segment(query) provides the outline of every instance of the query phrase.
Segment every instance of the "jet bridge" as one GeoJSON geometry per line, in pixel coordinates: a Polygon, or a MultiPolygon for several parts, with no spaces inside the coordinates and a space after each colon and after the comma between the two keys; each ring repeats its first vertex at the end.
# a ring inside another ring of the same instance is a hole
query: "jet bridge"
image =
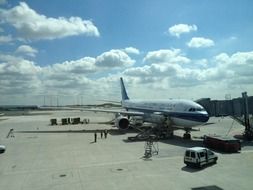
{"type": "Polygon", "coordinates": [[[208,112],[209,116],[217,117],[224,116],[229,116],[231,117],[241,124],[245,126],[245,130],[244,135],[248,140],[252,140],[253,138],[253,96],[247,96],[247,92],[243,92],[241,97],[229,100],[212,100],[209,98],[205,98],[197,100],[196,102],[203,106],[206,110],[208,112]]]}

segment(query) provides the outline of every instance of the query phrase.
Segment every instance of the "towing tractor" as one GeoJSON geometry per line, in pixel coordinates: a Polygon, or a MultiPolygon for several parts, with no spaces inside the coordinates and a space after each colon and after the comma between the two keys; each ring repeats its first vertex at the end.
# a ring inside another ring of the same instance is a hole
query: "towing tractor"
{"type": "Polygon", "coordinates": [[[218,157],[215,153],[208,149],[203,147],[193,147],[191,148],[187,148],[185,152],[184,159],[184,163],[188,166],[193,166],[201,168],[202,167],[208,164],[212,164],[217,162],[218,158],[218,157]]]}

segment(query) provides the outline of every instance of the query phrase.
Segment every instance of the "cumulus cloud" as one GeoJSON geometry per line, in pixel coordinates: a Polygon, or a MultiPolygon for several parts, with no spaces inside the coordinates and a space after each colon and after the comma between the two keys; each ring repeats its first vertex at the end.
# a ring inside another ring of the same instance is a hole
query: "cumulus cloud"
{"type": "Polygon", "coordinates": [[[8,36],[0,36],[0,44],[3,44],[8,43],[13,41],[12,36],[10,35],[6,35],[8,36]]]}
{"type": "Polygon", "coordinates": [[[79,75],[85,75],[101,71],[106,71],[107,69],[120,68],[131,66],[135,61],[130,58],[126,53],[121,50],[111,50],[107,52],[105,52],[95,58],[93,57],[84,57],[80,59],[76,60],[73,60],[65,61],[61,63],[57,63],[47,67],[47,71],[45,71],[49,73],[51,72],[53,76],[56,73],[61,74],[57,76],[63,75],[61,76],[66,77],[64,76],[72,74],[79,75]]]}
{"type": "Polygon", "coordinates": [[[129,65],[128,58],[118,58],[118,54],[124,53],[124,56],[128,55],[121,50],[112,50],[101,54],[96,58],[90,57],[86,57],[76,60],[70,60],[43,67],[38,65],[34,62],[20,57],[16,57],[9,55],[0,55],[0,81],[1,87],[0,92],[2,95],[25,94],[35,95],[38,94],[54,94],[68,97],[64,100],[68,102],[70,97],[84,93],[84,99],[91,97],[91,94],[97,94],[105,99],[114,95],[120,95],[119,82],[119,77],[123,76],[129,88],[128,89],[133,97],[143,97],[144,94],[148,94],[148,98],[152,97],[157,98],[160,94],[160,97],[176,97],[180,96],[188,99],[188,94],[197,98],[211,96],[211,93],[206,94],[207,91],[215,91],[215,93],[224,94],[226,90],[233,89],[239,86],[248,87],[247,89],[252,89],[253,64],[253,52],[238,52],[231,55],[226,53],[222,53],[210,59],[191,60],[183,55],[181,50],[173,50],[160,51],[160,50],[148,52],[143,63],[150,63],[142,66],[123,68],[124,64],[129,65]],[[107,70],[111,70],[116,67],[118,71],[113,74],[108,74],[107,70]],[[111,60],[113,60],[113,64],[107,66],[102,65],[111,60]],[[109,58],[115,53],[116,59],[109,58]],[[100,62],[100,56],[104,59],[100,62]],[[181,65],[183,59],[185,64],[181,65]],[[123,70],[118,70],[119,66],[123,70]]]}
{"type": "MultiPolygon", "coordinates": [[[[206,94],[207,91],[215,91],[215,95],[224,95],[227,92],[231,92],[232,88],[234,93],[240,93],[242,89],[252,89],[253,63],[253,52],[238,52],[231,55],[224,53],[222,53],[210,59],[191,60],[190,64],[184,64],[164,62],[157,63],[154,59],[150,64],[141,67],[129,68],[124,71],[123,75],[131,79],[130,82],[134,81],[138,83],[132,85],[141,86],[145,86],[145,88],[152,89],[156,92],[163,92],[170,89],[170,96],[181,94],[187,95],[182,90],[188,89],[190,94],[191,89],[192,93],[197,90],[206,89],[199,94],[199,97],[205,97],[213,95],[212,93],[206,94]],[[236,87],[238,91],[234,91],[236,87]]],[[[138,89],[143,92],[144,90],[138,89]]]]}
{"type": "Polygon", "coordinates": [[[24,54],[31,57],[35,57],[38,52],[36,49],[31,47],[32,46],[26,45],[22,45],[18,47],[16,51],[16,53],[23,54],[24,54]]]}
{"type": "Polygon", "coordinates": [[[190,59],[189,59],[183,55],[180,49],[171,49],[173,50],[167,49],[162,49],[160,50],[148,52],[143,61],[147,63],[158,63],[162,62],[173,63],[189,63],[190,61],[190,59]]]}
{"type": "Polygon", "coordinates": [[[85,76],[77,75],[72,73],[54,72],[51,70],[44,69],[43,72],[43,86],[47,93],[49,90],[49,92],[59,94],[68,95],[72,94],[72,95],[82,91],[85,89],[86,90],[92,86],[92,81],[85,76]]]}
{"type": "Polygon", "coordinates": [[[8,10],[0,9],[0,17],[3,23],[7,23],[15,27],[21,36],[23,38],[27,40],[38,40],[45,39],[50,40],[58,38],[61,38],[69,36],[79,35],[83,34],[89,36],[99,36],[99,32],[96,26],[89,20],[83,20],[79,17],[73,17],[67,18],[63,17],[55,18],[47,17],[44,15],[39,14],[34,10],[29,7],[25,2],[20,2],[19,5],[8,10]]]}
{"type": "Polygon", "coordinates": [[[204,85],[208,85],[222,82],[228,85],[232,85],[236,82],[237,84],[244,81],[241,85],[250,84],[253,74],[253,52],[238,52],[230,56],[226,53],[222,53],[209,60],[205,59],[195,60],[191,60],[183,56],[183,60],[188,60],[185,62],[189,62],[192,64],[180,64],[180,62],[176,55],[172,50],[169,55],[173,54],[176,61],[165,61],[171,59],[171,55],[169,58],[165,56],[159,51],[154,51],[147,54],[145,61],[149,61],[150,65],[146,65],[142,67],[129,68],[124,71],[123,74],[129,77],[134,78],[138,78],[138,81],[146,83],[149,81],[153,83],[156,81],[166,81],[166,85],[163,85],[159,82],[157,83],[156,87],[163,86],[167,86],[167,88],[175,88],[195,86],[204,85]]]}
{"type": "MultiPolygon", "coordinates": [[[[173,77],[179,75],[181,75],[182,69],[183,68],[179,65],[175,64],[157,64],[153,63],[155,64],[148,65],[141,67],[131,68],[127,69],[122,73],[125,75],[133,77],[138,77],[140,80],[138,81],[147,82],[147,78],[149,78],[150,83],[152,81],[151,78],[160,79],[160,80],[165,77],[173,77]],[[145,77],[145,81],[141,80],[144,79],[145,77]]],[[[158,84],[159,86],[159,83],[158,84]]]]}
{"type": "Polygon", "coordinates": [[[142,67],[140,67],[130,68],[125,70],[123,73],[124,75],[133,76],[138,76],[142,77],[146,76],[150,76],[152,75],[151,71],[150,66],[146,65],[142,67]]]}
{"type": "Polygon", "coordinates": [[[140,51],[136,48],[132,47],[128,47],[124,49],[125,52],[131,54],[138,54],[136,55],[140,54],[140,51]]]}
{"type": "Polygon", "coordinates": [[[78,60],[66,61],[62,63],[58,63],[51,66],[51,68],[54,72],[60,73],[64,73],[64,75],[68,73],[75,74],[80,74],[85,75],[83,74],[91,73],[96,71],[95,62],[95,58],[89,57],[85,57],[78,60]]]}
{"type": "Polygon", "coordinates": [[[195,48],[210,47],[215,45],[214,41],[210,39],[201,37],[194,37],[187,43],[188,47],[195,48]]]}
{"type": "Polygon", "coordinates": [[[72,94],[85,93],[96,94],[100,88],[102,92],[104,88],[108,89],[109,87],[105,88],[105,84],[103,85],[95,80],[89,79],[91,72],[95,77],[97,72],[103,75],[102,73],[115,68],[121,68],[125,67],[132,65],[135,61],[130,58],[126,53],[121,50],[111,50],[103,53],[95,58],[91,57],[86,57],[76,60],[65,61],[61,63],[57,63],[50,66],[44,67],[42,69],[40,77],[43,84],[44,89],[47,89],[47,93],[51,92],[53,93],[57,92],[58,93],[71,95],[72,94]]]}
{"type": "Polygon", "coordinates": [[[1,86],[0,93],[5,95],[26,94],[34,95],[41,94],[49,94],[47,93],[58,94],[58,93],[67,94],[75,93],[85,88],[87,91],[87,86],[93,86],[91,85],[87,85],[91,83],[91,81],[85,77],[86,74],[94,71],[95,58],[86,57],[79,60],[73,61],[66,61],[60,64],[54,64],[50,66],[43,67],[39,66],[34,62],[17,56],[7,55],[0,54],[0,82],[1,86]]]}
{"type": "Polygon", "coordinates": [[[168,31],[170,35],[175,36],[179,38],[181,34],[186,33],[192,32],[193,31],[197,31],[197,29],[198,29],[196,25],[179,24],[178,24],[176,25],[175,25],[169,28],[168,31]]]}
{"type": "Polygon", "coordinates": [[[102,54],[96,58],[96,66],[101,67],[109,68],[112,67],[127,67],[132,66],[135,62],[135,60],[131,59],[124,51],[120,50],[111,50],[102,54]]]}
{"type": "Polygon", "coordinates": [[[238,52],[230,56],[225,53],[222,53],[216,56],[214,59],[217,63],[218,67],[222,69],[225,69],[233,73],[234,77],[235,81],[236,80],[243,77],[248,77],[253,76],[253,51],[249,52],[238,52]]]}
{"type": "Polygon", "coordinates": [[[1,86],[0,93],[2,94],[29,93],[33,92],[34,93],[40,86],[39,73],[40,75],[41,68],[38,66],[33,62],[19,57],[15,57],[10,55],[0,55],[0,76],[1,86]]]}
{"type": "Polygon", "coordinates": [[[24,59],[20,57],[15,57],[11,55],[0,55],[1,68],[0,72],[3,74],[10,73],[18,73],[26,75],[35,75],[41,70],[39,66],[36,66],[36,64],[34,62],[24,59]]]}

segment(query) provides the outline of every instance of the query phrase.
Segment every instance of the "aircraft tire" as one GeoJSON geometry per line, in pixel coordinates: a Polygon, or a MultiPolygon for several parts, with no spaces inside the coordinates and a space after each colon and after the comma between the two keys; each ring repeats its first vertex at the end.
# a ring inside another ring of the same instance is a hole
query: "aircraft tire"
{"type": "Polygon", "coordinates": [[[184,139],[191,139],[191,135],[189,133],[185,133],[183,136],[184,139]]]}

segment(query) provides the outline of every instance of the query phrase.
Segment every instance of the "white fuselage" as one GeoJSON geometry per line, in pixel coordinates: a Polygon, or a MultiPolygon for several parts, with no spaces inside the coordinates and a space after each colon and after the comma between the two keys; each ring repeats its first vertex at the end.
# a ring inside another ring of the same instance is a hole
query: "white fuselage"
{"type": "Polygon", "coordinates": [[[195,102],[188,100],[173,99],[165,100],[154,100],[150,101],[144,100],[134,100],[130,99],[132,100],[122,100],[122,107],[123,107],[128,110],[144,112],[142,113],[147,114],[160,114],[166,116],[171,120],[173,125],[185,127],[183,128],[189,128],[206,123],[207,122],[209,118],[208,114],[204,108],[200,105],[195,102]]]}

